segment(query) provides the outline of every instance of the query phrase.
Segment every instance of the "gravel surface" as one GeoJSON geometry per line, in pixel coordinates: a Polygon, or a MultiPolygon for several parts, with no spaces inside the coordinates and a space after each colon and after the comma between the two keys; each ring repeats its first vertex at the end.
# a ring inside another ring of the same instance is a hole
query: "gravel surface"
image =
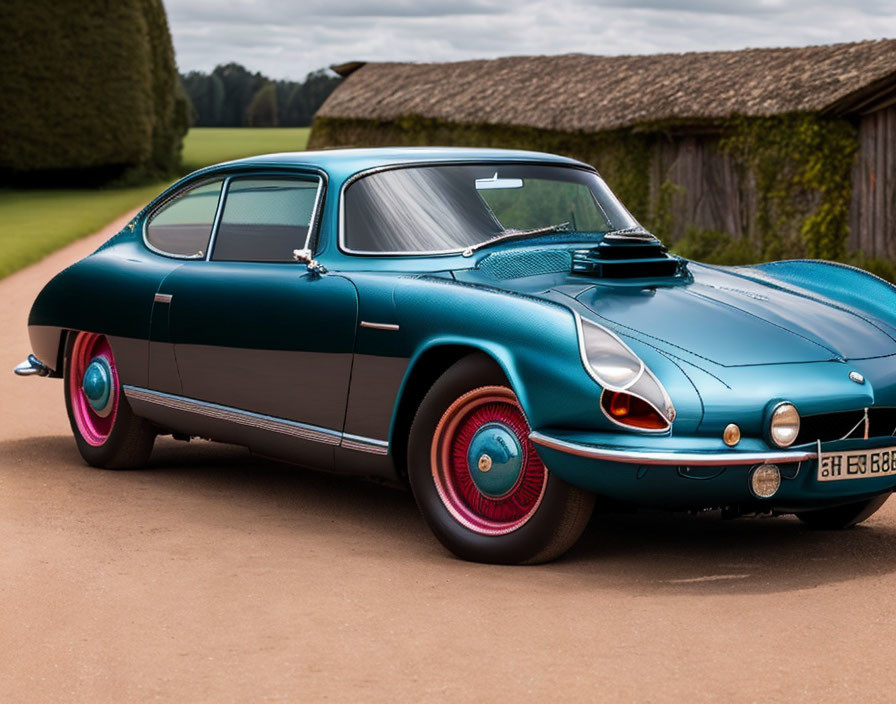
{"type": "Polygon", "coordinates": [[[321,475],[253,458],[243,449],[203,442],[158,441],[149,469],[129,472],[98,471],[82,464],[70,435],[59,380],[14,377],[10,370],[29,353],[25,320],[35,293],[56,271],[89,252],[128,219],[0,282],[0,575],[0,702],[494,701],[635,701],[640,702],[893,701],[894,671],[887,655],[896,635],[891,589],[896,592],[896,500],[861,527],[842,533],[808,532],[793,518],[723,521],[716,516],[625,515],[596,517],[569,556],[552,565],[516,568],[468,564],[454,559],[429,535],[409,494],[357,480],[321,475]]]}

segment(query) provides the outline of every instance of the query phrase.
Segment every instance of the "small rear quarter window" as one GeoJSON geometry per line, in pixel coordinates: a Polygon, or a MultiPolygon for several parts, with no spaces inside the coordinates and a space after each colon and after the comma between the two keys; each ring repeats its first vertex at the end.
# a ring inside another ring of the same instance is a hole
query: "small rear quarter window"
{"type": "Polygon", "coordinates": [[[194,187],[175,197],[152,216],[146,227],[146,240],[149,246],[160,253],[181,258],[204,258],[207,249],[222,187],[223,178],[194,187]]]}

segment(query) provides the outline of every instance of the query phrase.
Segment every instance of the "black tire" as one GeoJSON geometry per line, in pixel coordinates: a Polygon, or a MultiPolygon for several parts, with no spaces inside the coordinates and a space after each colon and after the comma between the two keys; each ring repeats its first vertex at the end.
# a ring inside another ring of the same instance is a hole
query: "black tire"
{"type": "Polygon", "coordinates": [[[796,514],[797,518],[813,529],[822,530],[840,530],[852,527],[866,520],[879,510],[891,495],[887,493],[863,501],[835,507],[813,511],[800,512],[796,514]]]}
{"type": "MultiPolygon", "coordinates": [[[[89,333],[70,334],[66,351],[64,369],[64,390],[66,409],[78,450],[85,462],[92,466],[105,469],[129,469],[143,466],[150,457],[156,435],[154,428],[144,419],[136,416],[131,409],[119,383],[114,386],[115,409],[107,435],[100,444],[91,443],[86,438],[76,419],[75,404],[79,402],[73,395],[84,393],[72,381],[73,353],[77,339],[81,336],[89,333]]],[[[92,337],[102,340],[101,335],[92,337]]]]}
{"type": "MultiPolygon", "coordinates": [[[[579,538],[589,520],[594,504],[594,495],[564,482],[544,468],[527,438],[528,426],[520,408],[519,414],[526,432],[516,432],[514,437],[524,436],[520,448],[523,468],[509,493],[490,500],[499,503],[522,492],[524,482],[536,482],[542,492],[527,514],[503,524],[495,523],[500,531],[505,524],[509,529],[502,533],[485,533],[471,524],[465,525],[458,516],[458,502],[445,497],[445,486],[438,486],[438,442],[457,442],[454,436],[446,437],[442,429],[449,412],[468,398],[498,398],[511,413],[516,399],[499,367],[484,354],[473,354],[458,361],[439,378],[423,399],[411,426],[408,453],[408,474],[411,487],[421,513],[438,540],[449,550],[462,559],[479,562],[506,564],[532,564],[550,561],[565,553],[579,538]]],[[[474,512],[469,502],[460,507],[474,512]]],[[[474,470],[467,467],[470,477],[474,470]]]]}

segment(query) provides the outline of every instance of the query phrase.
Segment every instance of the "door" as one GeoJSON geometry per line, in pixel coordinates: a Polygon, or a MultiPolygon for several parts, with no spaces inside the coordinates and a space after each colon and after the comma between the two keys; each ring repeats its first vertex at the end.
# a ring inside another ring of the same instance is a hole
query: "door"
{"type": "Polygon", "coordinates": [[[311,273],[293,258],[293,251],[307,246],[309,228],[315,223],[320,184],[318,177],[247,176],[227,180],[208,261],[188,261],[164,280],[157,305],[168,307],[168,333],[172,344],[183,397],[224,408],[205,407],[205,413],[224,415],[237,423],[301,438],[304,431],[310,442],[330,447],[326,465],[343,427],[352,360],[358,303],[354,284],[339,275],[311,273]]]}
{"type": "MultiPolygon", "coordinates": [[[[159,260],[168,265],[167,277],[184,262],[193,262],[205,260],[225,180],[224,176],[213,176],[192,182],[168,199],[149,216],[145,231],[145,242],[150,249],[166,258],[159,260]]],[[[148,353],[148,362],[145,366],[145,386],[152,390],[172,394],[181,394],[182,390],[169,331],[169,296],[163,293],[165,280],[160,280],[147,300],[152,306],[148,353]]]]}

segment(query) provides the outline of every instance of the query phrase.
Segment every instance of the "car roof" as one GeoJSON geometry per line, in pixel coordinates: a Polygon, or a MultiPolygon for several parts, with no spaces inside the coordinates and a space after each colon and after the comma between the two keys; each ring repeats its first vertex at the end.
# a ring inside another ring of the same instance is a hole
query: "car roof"
{"type": "Polygon", "coordinates": [[[454,162],[510,161],[551,163],[583,166],[587,165],[573,159],[548,153],[519,150],[449,147],[398,147],[390,148],[342,149],[277,153],[254,156],[229,162],[228,165],[263,166],[283,165],[320,168],[335,176],[347,177],[355,173],[374,168],[404,164],[416,164],[454,162]]]}

